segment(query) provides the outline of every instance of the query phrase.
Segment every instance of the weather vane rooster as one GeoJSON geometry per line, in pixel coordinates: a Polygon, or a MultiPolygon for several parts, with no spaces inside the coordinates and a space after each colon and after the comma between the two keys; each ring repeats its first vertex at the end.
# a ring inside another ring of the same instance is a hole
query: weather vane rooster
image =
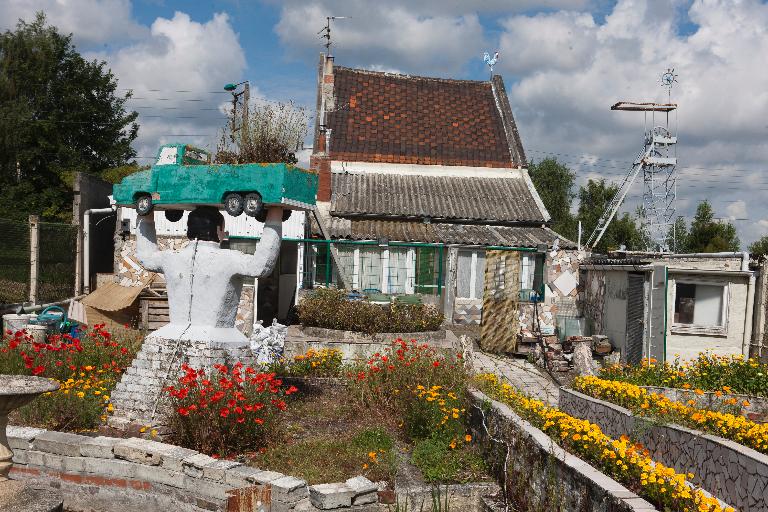
{"type": "Polygon", "coordinates": [[[489,66],[491,74],[492,77],[493,73],[493,68],[496,63],[498,60],[499,56],[499,52],[498,51],[494,52],[493,57],[487,52],[484,52],[483,61],[489,66]]]}

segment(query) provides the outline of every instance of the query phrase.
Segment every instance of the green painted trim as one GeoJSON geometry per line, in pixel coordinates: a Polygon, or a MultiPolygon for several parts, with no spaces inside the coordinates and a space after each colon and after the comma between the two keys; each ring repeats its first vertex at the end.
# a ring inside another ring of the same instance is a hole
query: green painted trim
{"type": "MultiPolygon", "coordinates": [[[[371,245],[380,246],[378,241],[333,240],[317,239],[307,239],[283,238],[283,241],[299,242],[304,243],[314,243],[318,244],[323,243],[328,244],[333,243],[351,245],[371,245]]],[[[504,246],[465,246],[469,248],[475,248],[489,250],[504,250],[524,252],[537,252],[537,248],[504,246]]],[[[401,242],[389,242],[386,246],[405,247],[427,247],[444,248],[447,244],[435,243],[423,243],[401,242]]],[[[238,239],[259,240],[261,237],[237,236],[233,236],[229,239],[238,239]]]]}

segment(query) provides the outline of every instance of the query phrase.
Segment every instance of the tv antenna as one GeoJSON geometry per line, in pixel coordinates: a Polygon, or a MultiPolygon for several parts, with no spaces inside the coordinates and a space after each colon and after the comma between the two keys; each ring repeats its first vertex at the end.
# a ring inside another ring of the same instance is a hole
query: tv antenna
{"type": "Polygon", "coordinates": [[[497,63],[499,56],[499,51],[495,51],[492,57],[488,52],[484,52],[483,59],[485,63],[489,66],[490,70],[491,78],[493,77],[493,66],[497,63]]]}
{"type": "Polygon", "coordinates": [[[326,25],[317,33],[322,35],[319,37],[326,39],[326,43],[324,45],[326,48],[326,56],[329,57],[331,56],[331,48],[332,44],[331,37],[331,20],[349,19],[352,17],[342,16],[326,16],[326,25]]]}
{"type": "Polygon", "coordinates": [[[676,174],[674,173],[677,162],[676,153],[677,136],[671,132],[669,121],[669,113],[677,109],[677,104],[671,102],[671,89],[678,79],[672,67],[661,75],[661,85],[668,89],[668,103],[646,102],[642,103],[626,102],[619,102],[611,106],[611,110],[623,111],[644,112],[647,126],[648,113],[651,113],[651,128],[646,127],[644,145],[643,149],[634,161],[633,165],[626,175],[617,192],[601,216],[595,229],[587,241],[587,246],[592,248],[598,244],[621,205],[636,178],[642,170],[644,186],[642,214],[643,225],[648,229],[651,246],[648,250],[665,252],[674,249],[675,241],[674,224],[676,192],[676,174]],[[656,112],[665,113],[666,119],[663,126],[655,122],[656,112]],[[669,236],[672,230],[672,248],[669,247],[669,236]]]}

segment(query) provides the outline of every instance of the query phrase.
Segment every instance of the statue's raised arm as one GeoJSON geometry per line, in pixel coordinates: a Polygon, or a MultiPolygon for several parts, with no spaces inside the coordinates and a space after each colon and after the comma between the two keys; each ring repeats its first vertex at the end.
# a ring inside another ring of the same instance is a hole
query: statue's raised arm
{"type": "Polygon", "coordinates": [[[233,254],[236,258],[236,262],[237,268],[236,273],[240,275],[259,278],[267,276],[271,274],[277,261],[280,251],[280,247],[282,235],[282,208],[278,207],[270,207],[268,211],[263,231],[260,240],[257,245],[254,254],[233,254]]]}
{"type": "Polygon", "coordinates": [[[154,218],[152,214],[144,216],[137,217],[136,242],[136,257],[145,269],[155,272],[162,272],[162,254],[157,245],[154,218]]]}

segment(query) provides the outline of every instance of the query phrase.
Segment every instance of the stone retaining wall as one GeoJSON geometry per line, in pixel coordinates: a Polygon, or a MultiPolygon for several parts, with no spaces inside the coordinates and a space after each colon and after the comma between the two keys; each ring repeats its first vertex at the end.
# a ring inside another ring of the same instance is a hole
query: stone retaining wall
{"type": "Polygon", "coordinates": [[[589,510],[595,512],[656,511],[654,506],[619,483],[605,475],[581,459],[568,453],[552,441],[550,437],[520,417],[505,404],[492,400],[480,391],[470,391],[471,407],[471,423],[474,437],[484,446],[485,456],[515,510],[526,511],[559,510],[564,512],[589,510]]]}
{"type": "Polygon", "coordinates": [[[285,341],[285,357],[291,360],[294,356],[304,354],[309,349],[337,349],[342,352],[344,360],[348,362],[366,359],[376,352],[382,353],[386,348],[391,347],[393,341],[399,338],[406,340],[416,340],[419,344],[428,343],[430,347],[438,349],[453,350],[458,348],[458,338],[449,330],[445,330],[410,333],[378,333],[370,335],[356,332],[295,325],[289,326],[285,341]]]}
{"type": "Polygon", "coordinates": [[[768,398],[741,394],[729,394],[723,393],[719,398],[715,392],[707,391],[700,395],[691,390],[679,388],[674,388],[650,386],[639,386],[648,390],[649,393],[655,393],[663,395],[672,400],[684,403],[693,399],[696,403],[696,407],[715,410],[722,409],[724,401],[731,399],[735,399],[740,410],[740,413],[753,421],[762,422],[768,422],[768,398]],[[746,401],[749,405],[742,405],[746,401]]]}
{"type": "Polygon", "coordinates": [[[271,471],[259,470],[234,461],[218,460],[192,450],[154,441],[137,438],[92,437],[33,428],[8,426],[7,436],[14,453],[11,477],[61,489],[65,499],[65,507],[73,511],[124,512],[131,508],[145,512],[257,511],[261,512],[312,511],[340,508],[358,512],[378,511],[378,486],[361,476],[340,483],[310,486],[303,480],[271,471]]]}
{"type": "Polygon", "coordinates": [[[561,388],[559,407],[562,411],[577,417],[588,420],[599,425],[605,434],[615,438],[627,434],[650,450],[650,457],[683,473],[691,472],[695,475],[694,482],[717,497],[740,510],[768,510],[768,456],[729,440],[673,424],[659,424],[647,419],[635,416],[629,410],[611,403],[594,398],[570,389],[561,388]]]}

